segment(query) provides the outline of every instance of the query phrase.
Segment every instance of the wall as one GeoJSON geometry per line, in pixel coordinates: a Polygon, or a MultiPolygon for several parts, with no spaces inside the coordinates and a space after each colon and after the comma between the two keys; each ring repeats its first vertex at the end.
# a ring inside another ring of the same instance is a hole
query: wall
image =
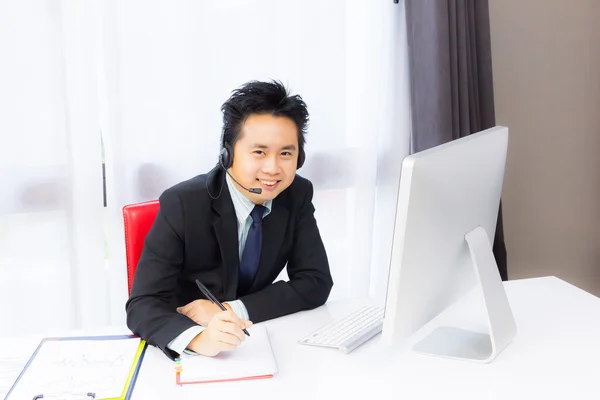
{"type": "Polygon", "coordinates": [[[510,279],[554,275],[600,296],[600,44],[600,0],[490,0],[491,35],[497,124],[510,128],[509,150],[503,197],[505,225],[510,279]]]}

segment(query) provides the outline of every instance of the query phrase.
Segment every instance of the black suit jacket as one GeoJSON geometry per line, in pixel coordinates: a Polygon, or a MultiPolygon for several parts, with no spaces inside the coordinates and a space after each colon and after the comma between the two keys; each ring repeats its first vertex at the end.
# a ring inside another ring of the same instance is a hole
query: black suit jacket
{"type": "MultiPolygon", "coordinates": [[[[187,317],[176,312],[176,308],[203,297],[193,280],[198,279],[221,301],[237,300],[239,261],[238,230],[235,212],[222,169],[216,168],[210,173],[192,178],[166,190],[159,198],[160,208],[155,221],[145,240],[145,245],[136,270],[130,297],[126,304],[128,326],[136,335],[161,348],[170,358],[177,357],[176,353],[166,347],[168,343],[196,323],[187,317]]],[[[255,323],[319,306],[326,302],[333,284],[326,254],[314,216],[312,183],[297,175],[292,184],[273,200],[272,212],[263,219],[263,240],[259,267],[255,281],[248,294],[241,297],[251,320],[255,323]],[[289,281],[273,282],[286,265],[289,281]]]]}

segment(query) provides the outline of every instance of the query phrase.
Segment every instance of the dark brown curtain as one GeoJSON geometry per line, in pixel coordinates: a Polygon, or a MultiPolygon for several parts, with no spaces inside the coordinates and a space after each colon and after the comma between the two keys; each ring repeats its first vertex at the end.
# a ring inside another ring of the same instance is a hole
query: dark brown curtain
{"type": "MultiPolygon", "coordinates": [[[[416,152],[495,126],[488,0],[406,0],[406,11],[411,87],[412,131],[412,151],[416,152]]],[[[493,249],[502,279],[507,281],[507,260],[502,221],[502,209],[500,205],[493,249]]]]}

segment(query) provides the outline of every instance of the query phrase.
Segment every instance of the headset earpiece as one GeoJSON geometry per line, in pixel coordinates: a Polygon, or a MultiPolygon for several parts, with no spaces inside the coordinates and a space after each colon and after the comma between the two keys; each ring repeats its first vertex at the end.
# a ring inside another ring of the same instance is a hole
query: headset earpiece
{"type": "Polygon", "coordinates": [[[298,155],[297,164],[297,169],[300,169],[304,163],[305,161],[305,152],[303,148],[304,147],[300,147],[298,155]]]}
{"type": "Polygon", "coordinates": [[[227,170],[228,169],[232,166],[233,162],[233,150],[230,145],[226,142],[225,142],[220,152],[220,162],[223,168],[227,170]]]}

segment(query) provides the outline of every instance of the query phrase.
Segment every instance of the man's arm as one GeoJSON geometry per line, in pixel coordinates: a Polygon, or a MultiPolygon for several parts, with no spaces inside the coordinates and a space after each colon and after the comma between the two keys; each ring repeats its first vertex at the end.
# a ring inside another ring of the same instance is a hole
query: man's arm
{"type": "Polygon", "coordinates": [[[308,185],[297,223],[293,247],[287,266],[289,281],[285,282],[281,281],[274,283],[255,293],[245,296],[240,299],[246,307],[249,318],[255,323],[300,311],[315,308],[325,303],[333,285],[326,253],[314,216],[314,207],[312,203],[313,189],[312,184],[308,181],[308,185]]]}
{"type": "MultiPolygon", "coordinates": [[[[171,350],[180,355],[184,353],[192,341],[201,333],[206,329],[201,326],[193,326],[182,333],[167,344],[167,348],[171,350]]],[[[189,350],[187,350],[188,354],[194,354],[189,350]]]]}
{"type": "Polygon", "coordinates": [[[169,349],[167,345],[182,333],[192,327],[197,326],[192,320],[176,311],[175,293],[177,278],[182,268],[184,249],[183,233],[184,229],[183,211],[179,196],[174,192],[167,190],[160,198],[160,208],[155,221],[145,240],[145,245],[136,270],[130,297],[126,304],[127,318],[127,325],[133,332],[150,343],[159,347],[170,357],[174,358],[180,356],[174,351],[169,349]]]}

